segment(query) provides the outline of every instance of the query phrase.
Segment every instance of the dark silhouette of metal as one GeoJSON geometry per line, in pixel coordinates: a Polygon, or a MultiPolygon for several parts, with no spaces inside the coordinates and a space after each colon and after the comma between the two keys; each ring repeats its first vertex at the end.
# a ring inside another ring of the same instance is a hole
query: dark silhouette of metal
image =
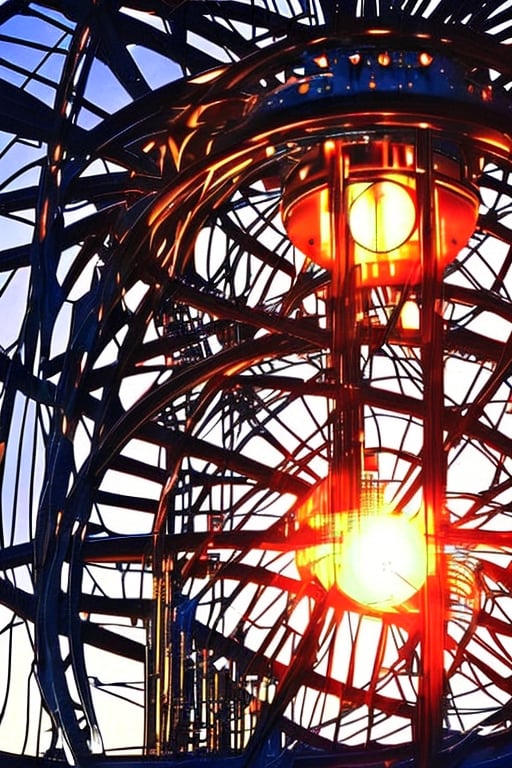
{"type": "Polygon", "coordinates": [[[508,2],[268,0],[264,2],[39,3],[8,0],[0,8],[0,214],[2,218],[0,372],[1,519],[0,636],[4,672],[0,681],[0,765],[197,765],[270,766],[505,766],[510,759],[512,627],[510,507],[512,502],[511,285],[511,6],[508,2]],[[359,292],[351,310],[339,311],[329,271],[309,261],[291,243],[279,214],[284,178],[315,146],[331,138],[389,136],[413,141],[424,177],[419,194],[423,243],[434,237],[427,221],[435,170],[425,159],[437,152],[465,164],[482,197],[475,233],[441,277],[426,257],[423,277],[401,286],[377,285],[359,292]],[[352,413],[331,362],[354,352],[353,387],[364,427],[364,481],[389,493],[392,505],[415,511],[424,503],[439,511],[430,535],[440,562],[407,605],[391,611],[373,610],[299,572],[296,553],[313,542],[297,521],[298,510],[333,465],[333,432],[347,436],[352,413]],[[335,347],[331,316],[353,318],[358,332],[335,347]],[[416,306],[421,328],[404,328],[404,305],[416,306]]]}

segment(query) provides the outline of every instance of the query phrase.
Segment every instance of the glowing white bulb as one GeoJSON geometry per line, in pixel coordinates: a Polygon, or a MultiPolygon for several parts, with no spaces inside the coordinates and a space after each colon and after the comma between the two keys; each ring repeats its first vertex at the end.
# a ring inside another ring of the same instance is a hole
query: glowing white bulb
{"type": "Polygon", "coordinates": [[[385,610],[402,604],[411,598],[423,585],[426,575],[426,552],[425,539],[416,523],[399,514],[383,513],[362,517],[344,537],[343,549],[337,581],[338,587],[355,601],[376,610],[385,610]]]}
{"type": "Polygon", "coordinates": [[[349,227],[354,241],[363,248],[374,253],[386,253],[398,248],[410,238],[416,226],[416,210],[414,200],[409,190],[403,185],[387,179],[373,182],[361,182],[351,185],[350,192],[352,200],[349,212],[349,227]]]}

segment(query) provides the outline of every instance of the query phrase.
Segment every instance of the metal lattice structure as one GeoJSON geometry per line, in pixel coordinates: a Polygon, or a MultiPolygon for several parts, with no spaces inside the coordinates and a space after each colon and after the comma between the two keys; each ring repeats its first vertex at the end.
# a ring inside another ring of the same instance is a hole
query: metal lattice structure
{"type": "Polygon", "coordinates": [[[512,749],[512,529],[512,343],[511,2],[270,0],[35,3],[8,0],[0,6],[0,232],[1,513],[0,586],[0,765],[164,765],[325,766],[504,766],[512,749]],[[354,378],[364,423],[367,480],[376,474],[393,502],[414,510],[441,489],[444,583],[429,582],[406,610],[377,612],[301,574],[296,553],[308,545],[297,522],[299,508],[329,473],[336,394],[331,372],[331,275],[291,244],[281,217],[282,177],[319,141],[390,130],[390,125],[429,149],[457,141],[478,183],[481,203],[475,232],[440,280],[425,279],[398,290],[376,287],[363,293],[354,378]],[[400,309],[411,300],[435,318],[434,341],[400,328],[400,309]],[[359,86],[338,63],[362,52],[359,86]],[[424,49],[434,60],[427,79],[409,63],[424,49]],[[395,77],[388,81],[375,56],[393,50],[395,77]]]}

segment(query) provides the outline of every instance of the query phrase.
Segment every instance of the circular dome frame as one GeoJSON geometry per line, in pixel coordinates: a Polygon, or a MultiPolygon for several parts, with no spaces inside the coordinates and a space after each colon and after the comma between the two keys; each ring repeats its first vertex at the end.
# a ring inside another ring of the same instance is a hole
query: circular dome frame
{"type": "MultiPolygon", "coordinates": [[[[443,284],[446,365],[465,371],[469,383],[447,390],[441,420],[452,467],[474,454],[485,469],[481,487],[453,485],[447,498],[453,520],[445,540],[455,551],[448,675],[463,678],[447,692],[441,759],[472,765],[493,748],[497,766],[508,750],[510,600],[508,506],[511,442],[508,436],[509,272],[510,140],[505,131],[507,92],[512,76],[500,49],[512,22],[512,10],[504,7],[493,22],[481,2],[459,19],[453,2],[441,2],[429,13],[426,3],[401,3],[379,17],[373,4],[341,3],[311,3],[299,16],[292,3],[256,5],[185,2],[153,5],[161,30],[138,7],[89,6],[29,7],[28,16],[42,36],[25,44],[24,54],[41,52],[21,86],[13,83],[23,68],[15,59],[2,86],[5,103],[1,206],[13,238],[2,252],[2,302],[13,321],[1,337],[3,396],[0,424],[4,448],[1,624],[10,673],[3,689],[4,723],[15,723],[25,690],[26,730],[5,741],[5,762],[20,754],[29,766],[35,753],[86,765],[148,764],[153,760],[229,759],[244,766],[271,759],[286,765],[324,759],[328,765],[381,765],[394,760],[411,761],[424,744],[413,744],[415,686],[400,690],[419,670],[413,620],[377,621],[293,574],[294,507],[327,472],[328,421],[325,402],[333,393],[325,370],[327,273],[309,267],[293,252],[277,219],[279,162],[336,130],[372,129],[390,93],[358,94],[352,99],[277,105],[305,63],[344,36],[353,48],[370,45],[376,24],[387,29],[386,47],[427,48],[474,62],[477,97],[482,73],[492,68],[495,101],[462,104],[454,126],[449,102],[435,93],[411,95],[409,114],[397,121],[416,131],[422,115],[432,130],[457,135],[486,160],[481,179],[483,202],[477,232],[443,284]],[[142,45],[180,63],[188,77],[151,88],[130,46],[142,45]],[[101,77],[107,71],[115,76],[131,102],[118,110],[101,107],[101,77]],[[175,699],[213,687],[196,709],[201,728],[175,699]],[[366,636],[379,650],[367,682],[358,660],[366,636]],[[121,735],[108,733],[108,713],[114,699],[128,722],[121,735]],[[344,649],[352,636],[348,670],[335,670],[335,650],[344,649]],[[209,37],[212,51],[220,39],[230,64],[196,43],[209,37]],[[478,687],[487,699],[472,712],[464,704],[478,687]],[[484,333],[491,316],[502,334],[490,339],[484,333]],[[381,724],[396,717],[397,738],[381,724]],[[172,681],[181,675],[189,682],[176,693],[172,681]],[[18,157],[20,147],[33,154],[28,163],[18,157]]],[[[400,338],[388,295],[371,298],[376,327],[365,341],[364,375],[371,380],[377,356],[389,360],[363,392],[372,449],[386,457],[390,483],[404,487],[403,501],[417,492],[421,381],[415,338],[400,338]],[[391,423],[400,443],[380,434],[391,423]]],[[[21,12],[14,2],[3,6],[3,43],[13,51],[24,43],[8,32],[21,12]]]]}

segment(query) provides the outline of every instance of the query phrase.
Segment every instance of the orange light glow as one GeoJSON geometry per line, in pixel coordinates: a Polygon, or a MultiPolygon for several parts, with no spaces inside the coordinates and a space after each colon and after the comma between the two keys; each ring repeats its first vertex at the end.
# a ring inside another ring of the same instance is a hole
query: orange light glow
{"type": "MultiPolygon", "coordinates": [[[[418,283],[421,278],[422,255],[417,192],[417,175],[414,145],[386,140],[350,145],[330,139],[321,146],[310,151],[285,180],[281,210],[284,224],[291,242],[314,262],[327,269],[332,269],[334,259],[348,247],[352,250],[351,262],[357,270],[357,280],[360,286],[388,286],[418,283]],[[338,163],[344,191],[339,212],[334,212],[333,202],[337,197],[329,186],[328,180],[333,161],[338,163]]],[[[453,260],[471,237],[477,221],[479,204],[476,192],[462,176],[460,163],[455,159],[436,153],[433,170],[437,260],[441,271],[453,260]]]]}
{"type": "Polygon", "coordinates": [[[378,59],[377,59],[380,66],[384,67],[388,67],[391,63],[391,58],[390,54],[386,51],[378,54],[378,59]]]}
{"type": "Polygon", "coordinates": [[[400,323],[402,328],[408,330],[418,330],[420,327],[420,310],[416,301],[411,299],[404,302],[403,306],[400,313],[400,323]]]}
{"type": "Polygon", "coordinates": [[[376,253],[386,253],[400,247],[412,236],[416,223],[416,206],[412,195],[405,185],[388,180],[371,182],[352,183],[349,188],[348,213],[350,231],[355,242],[363,248],[376,253]]]}
{"type": "Polygon", "coordinates": [[[328,57],[324,54],[317,56],[314,60],[314,61],[317,65],[320,68],[327,68],[329,65],[329,61],[328,57]]]}
{"type": "Polygon", "coordinates": [[[429,53],[424,51],[419,53],[418,58],[419,64],[424,67],[429,67],[433,60],[433,56],[429,53]]]}
{"type": "Polygon", "coordinates": [[[191,79],[190,83],[201,84],[207,83],[212,81],[221,75],[227,67],[223,66],[218,68],[205,72],[191,79]]]}
{"type": "Polygon", "coordinates": [[[296,551],[296,563],[302,578],[314,578],[327,590],[334,587],[362,606],[379,612],[396,610],[413,597],[425,582],[427,561],[425,537],[418,520],[393,511],[372,493],[362,495],[360,511],[329,512],[329,498],[328,479],[320,484],[300,507],[297,514],[299,529],[309,532],[312,544],[296,551]]]}

